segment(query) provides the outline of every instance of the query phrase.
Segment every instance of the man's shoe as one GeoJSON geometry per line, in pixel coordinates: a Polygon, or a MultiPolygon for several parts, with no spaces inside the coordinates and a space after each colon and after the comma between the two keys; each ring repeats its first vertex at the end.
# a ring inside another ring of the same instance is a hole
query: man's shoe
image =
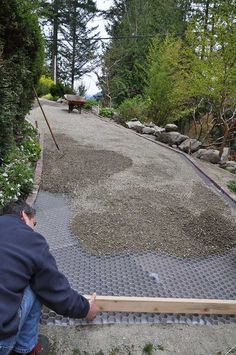
{"type": "MultiPolygon", "coordinates": [[[[48,338],[45,336],[40,334],[38,337],[38,342],[32,351],[27,353],[24,353],[24,355],[38,355],[36,354],[43,355],[48,355],[50,348],[50,346],[48,338]]],[[[11,355],[22,355],[22,353],[19,353],[13,350],[11,353],[11,355]]]]}

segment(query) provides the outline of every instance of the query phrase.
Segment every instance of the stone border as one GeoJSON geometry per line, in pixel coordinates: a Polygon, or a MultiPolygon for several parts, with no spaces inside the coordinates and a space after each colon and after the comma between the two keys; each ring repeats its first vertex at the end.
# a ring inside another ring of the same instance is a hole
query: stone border
{"type": "Polygon", "coordinates": [[[133,132],[137,135],[156,144],[161,145],[161,146],[173,151],[182,156],[202,174],[212,183],[216,186],[219,191],[225,195],[234,203],[236,204],[236,197],[233,196],[233,194],[229,193],[224,186],[221,185],[217,182],[205,172],[203,168],[201,167],[200,166],[194,158],[183,152],[177,149],[171,147],[167,145],[156,140],[151,139],[148,137],[144,137],[143,134],[140,134],[136,132],[133,132]]]}

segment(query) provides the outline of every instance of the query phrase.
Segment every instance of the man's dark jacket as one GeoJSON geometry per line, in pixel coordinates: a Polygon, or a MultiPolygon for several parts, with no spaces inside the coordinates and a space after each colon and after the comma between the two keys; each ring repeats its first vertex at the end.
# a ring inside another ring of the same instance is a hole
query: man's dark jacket
{"type": "Polygon", "coordinates": [[[69,283],[63,274],[59,272],[54,259],[49,250],[48,245],[44,237],[34,231],[21,220],[18,216],[12,215],[0,216],[0,339],[4,339],[16,334],[19,325],[18,310],[26,287],[29,285],[36,294],[41,302],[59,314],[74,318],[81,318],[87,315],[89,308],[89,302],[70,287],[69,283]]]}

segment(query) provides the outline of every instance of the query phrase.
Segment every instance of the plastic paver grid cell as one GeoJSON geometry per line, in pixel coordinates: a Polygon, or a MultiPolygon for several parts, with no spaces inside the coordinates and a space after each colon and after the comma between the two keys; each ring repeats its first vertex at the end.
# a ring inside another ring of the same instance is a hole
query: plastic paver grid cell
{"type": "MultiPolygon", "coordinates": [[[[236,247],[226,253],[193,260],[179,258],[161,253],[131,254],[101,257],[89,254],[81,249],[78,242],[71,233],[69,227],[69,222],[72,217],[73,213],[65,196],[52,194],[40,190],[35,206],[37,213],[38,226],[37,231],[46,237],[52,253],[56,260],[59,268],[68,278],[72,287],[82,294],[91,294],[95,291],[100,295],[115,295],[161,297],[197,298],[236,299],[236,280],[235,267],[236,247]]],[[[107,313],[99,313],[94,322],[96,324],[125,323],[160,323],[164,324],[173,323],[202,324],[236,323],[236,316],[214,316],[161,314],[107,313]]],[[[74,325],[87,323],[82,320],[75,320],[63,317],[50,310],[44,309],[41,320],[43,324],[74,325]]]]}

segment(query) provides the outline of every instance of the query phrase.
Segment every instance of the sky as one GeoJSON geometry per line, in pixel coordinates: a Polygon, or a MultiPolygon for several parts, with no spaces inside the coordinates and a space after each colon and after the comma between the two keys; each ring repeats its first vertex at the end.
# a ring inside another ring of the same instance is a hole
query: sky
{"type": "MultiPolygon", "coordinates": [[[[101,90],[96,86],[96,84],[97,78],[94,72],[89,74],[85,75],[84,76],[80,82],[82,81],[85,86],[86,86],[87,90],[87,95],[92,95],[96,93],[101,90]]],[[[98,31],[100,31],[100,33],[99,37],[107,37],[107,34],[105,28],[105,20],[100,17],[96,17],[93,23],[93,25],[97,25],[99,26],[98,31]]],[[[97,8],[100,10],[106,10],[110,8],[113,2],[112,0],[96,0],[97,8]]]]}

